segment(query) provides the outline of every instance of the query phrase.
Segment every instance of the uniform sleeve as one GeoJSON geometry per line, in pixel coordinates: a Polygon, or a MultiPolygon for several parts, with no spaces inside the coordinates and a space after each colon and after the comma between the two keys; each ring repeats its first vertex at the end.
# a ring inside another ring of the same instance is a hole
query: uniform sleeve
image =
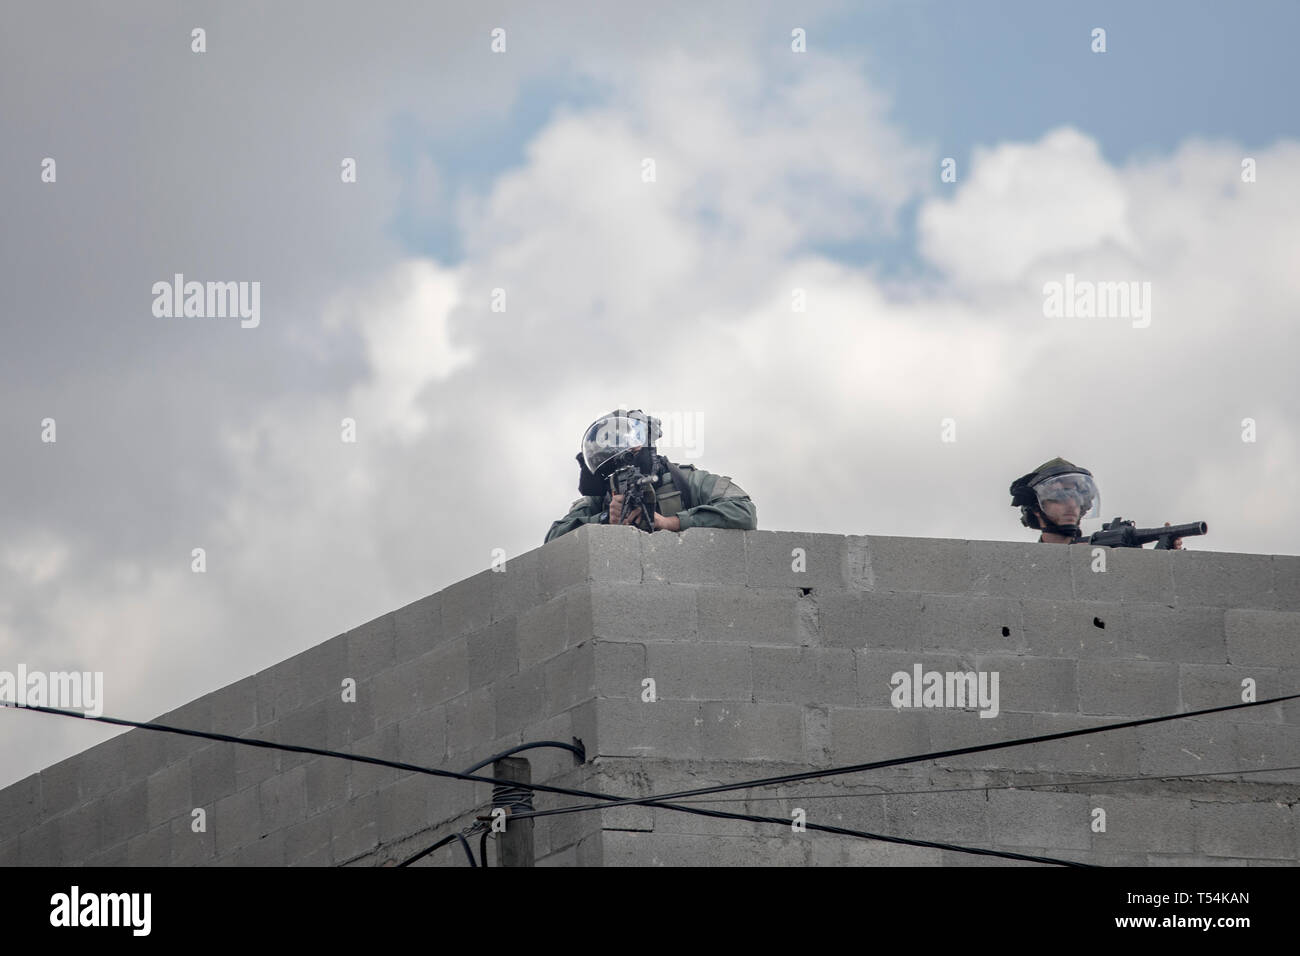
{"type": "Polygon", "coordinates": [[[687,471],[692,500],[705,502],[676,515],[682,530],[691,527],[755,530],[757,526],[756,507],[745,492],[728,477],[715,475],[698,469],[687,471]]]}
{"type": "Polygon", "coordinates": [[[572,504],[569,512],[562,518],[552,523],[543,543],[545,543],[574,530],[584,524],[597,523],[603,510],[603,497],[587,496],[577,500],[572,504]]]}

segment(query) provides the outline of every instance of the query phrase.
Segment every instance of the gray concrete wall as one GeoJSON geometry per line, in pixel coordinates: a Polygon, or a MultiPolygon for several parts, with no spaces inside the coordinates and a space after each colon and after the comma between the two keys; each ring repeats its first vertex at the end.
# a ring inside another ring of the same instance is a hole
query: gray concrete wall
{"type": "MultiPolygon", "coordinates": [[[[1262,698],[1300,691],[1300,557],[1108,550],[1104,573],[1088,547],[695,529],[678,535],[589,526],[356,629],[159,719],[166,723],[338,749],[457,770],[524,740],[582,738],[591,759],[581,768],[563,751],[530,751],[532,781],[635,796],[873,760],[1240,702],[1247,678],[1262,698]],[[891,675],[921,670],[999,674],[999,713],[984,719],[974,709],[893,707],[891,675]],[[359,684],[356,703],[340,700],[345,676],[359,684]]],[[[703,806],[787,818],[799,807],[810,821],[917,839],[1110,864],[1292,864],[1300,859],[1300,771],[1250,772],[1300,764],[1300,707],[1292,703],[759,790],[703,806]]],[[[275,753],[136,730],[0,791],[0,864],[380,864],[402,858],[467,824],[490,803],[490,788],[319,757],[275,753]],[[194,808],[207,812],[206,833],[191,829],[194,808]]],[[[985,858],[639,807],[539,818],[535,835],[538,865],[769,864],[986,864],[985,858]]],[[[463,856],[444,847],[426,863],[465,866],[463,856]]],[[[581,801],[541,795],[539,808],[581,801]]]]}

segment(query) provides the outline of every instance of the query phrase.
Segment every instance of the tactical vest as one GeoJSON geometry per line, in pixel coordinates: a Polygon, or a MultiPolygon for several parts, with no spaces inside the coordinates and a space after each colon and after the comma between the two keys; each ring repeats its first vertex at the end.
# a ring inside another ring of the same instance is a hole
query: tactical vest
{"type": "Polygon", "coordinates": [[[690,499],[690,489],[685,475],[666,459],[662,459],[662,471],[655,485],[655,510],[666,516],[671,517],[681,512],[689,510],[695,504],[690,499]]]}

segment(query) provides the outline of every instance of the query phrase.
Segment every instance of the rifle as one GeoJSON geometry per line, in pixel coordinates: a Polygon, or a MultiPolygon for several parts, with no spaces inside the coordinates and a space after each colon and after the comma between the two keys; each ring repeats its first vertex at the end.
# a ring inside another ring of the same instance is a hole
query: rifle
{"type": "Polygon", "coordinates": [[[653,487],[653,478],[640,472],[636,465],[629,462],[616,469],[610,476],[610,495],[624,495],[622,514],[626,515],[640,508],[640,516],[633,525],[645,531],[654,531],[653,518],[655,511],[655,495],[653,487]]]}
{"type": "Polygon", "coordinates": [[[1133,521],[1127,521],[1117,517],[1103,526],[1102,530],[1091,535],[1089,539],[1089,544],[1113,547],[1130,547],[1139,548],[1150,541],[1158,541],[1157,550],[1165,550],[1172,549],[1172,543],[1177,538],[1207,534],[1208,526],[1203,521],[1165,527],[1146,529],[1135,528],[1133,521]]]}

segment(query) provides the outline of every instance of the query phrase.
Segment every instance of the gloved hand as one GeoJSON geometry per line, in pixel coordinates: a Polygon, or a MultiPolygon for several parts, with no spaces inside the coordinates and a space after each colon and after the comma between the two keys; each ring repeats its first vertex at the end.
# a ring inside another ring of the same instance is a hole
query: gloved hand
{"type": "Polygon", "coordinates": [[[608,490],[607,483],[592,473],[586,466],[582,454],[580,452],[575,456],[580,470],[578,490],[581,495],[601,497],[605,495],[608,490]]]}

